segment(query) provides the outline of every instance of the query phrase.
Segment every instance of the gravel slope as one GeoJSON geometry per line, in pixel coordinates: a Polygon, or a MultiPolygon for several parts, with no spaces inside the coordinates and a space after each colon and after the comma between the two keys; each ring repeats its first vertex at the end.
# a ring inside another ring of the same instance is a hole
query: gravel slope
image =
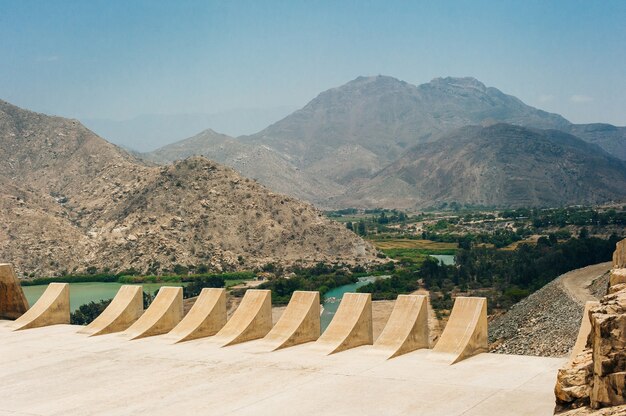
{"type": "Polygon", "coordinates": [[[568,355],[575,342],[580,325],[585,300],[595,300],[602,291],[598,289],[606,279],[605,272],[610,269],[612,263],[608,262],[572,271],[564,274],[512,307],[507,313],[493,320],[490,324],[489,330],[490,348],[492,352],[500,353],[559,357],[568,355]],[[590,284],[594,294],[589,291],[590,284]]]}

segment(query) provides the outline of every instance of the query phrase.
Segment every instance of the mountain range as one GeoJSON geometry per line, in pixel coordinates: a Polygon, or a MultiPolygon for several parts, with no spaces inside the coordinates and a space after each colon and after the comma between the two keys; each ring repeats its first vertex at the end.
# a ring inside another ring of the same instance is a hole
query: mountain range
{"type": "Polygon", "coordinates": [[[269,263],[289,264],[325,262],[365,264],[375,260],[375,249],[344,227],[327,219],[314,207],[293,198],[272,192],[253,180],[243,177],[232,169],[201,157],[194,157],[162,167],[146,164],[120,148],[100,138],[77,121],[30,112],[0,100],[0,207],[0,259],[14,263],[21,275],[41,276],[91,271],[116,272],[135,270],[141,273],[165,273],[180,265],[194,271],[202,264],[212,271],[250,269],[269,263]]]}
{"type": "Polygon", "coordinates": [[[301,109],[255,134],[233,138],[207,130],[191,138],[160,148],[141,157],[159,163],[167,163],[193,155],[203,155],[225,164],[279,192],[309,201],[323,208],[374,207],[417,209],[449,202],[502,207],[526,205],[547,206],[623,200],[626,196],[624,177],[626,153],[626,128],[602,124],[574,125],[561,116],[528,106],[517,98],[490,87],[473,78],[438,78],[418,87],[388,76],[358,77],[342,86],[323,92],[301,109]],[[601,191],[595,188],[602,180],[593,172],[596,167],[613,185],[601,191]],[[456,158],[475,159],[481,165],[464,163],[456,158]],[[483,172],[481,180],[471,180],[477,169],[483,172]],[[532,160],[534,174],[521,175],[529,166],[532,160]],[[528,184],[505,189],[503,183],[520,184],[528,184]],[[423,163],[426,158],[438,161],[436,165],[423,163]],[[509,152],[509,159],[503,164],[502,154],[509,152]],[[470,187],[459,194],[458,186],[470,187]],[[541,178],[543,185],[531,184],[541,178]],[[445,167],[454,164],[454,172],[445,167]],[[552,192],[567,189],[575,192],[552,192]],[[592,145],[583,149],[584,141],[592,145]]]}

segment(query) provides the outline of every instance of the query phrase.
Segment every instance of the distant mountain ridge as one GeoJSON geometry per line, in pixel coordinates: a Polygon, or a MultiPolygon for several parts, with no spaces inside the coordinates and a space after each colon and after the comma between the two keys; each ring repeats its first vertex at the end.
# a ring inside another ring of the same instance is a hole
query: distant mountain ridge
{"type": "MultiPolygon", "coordinates": [[[[488,126],[500,123],[536,129],[553,129],[572,134],[599,146],[616,157],[626,159],[626,128],[602,124],[574,125],[560,115],[546,112],[527,105],[517,98],[490,87],[473,78],[437,78],[428,83],[417,86],[386,76],[360,77],[341,86],[323,92],[301,109],[253,135],[230,138],[217,146],[213,137],[204,139],[199,135],[145,155],[146,159],[162,163],[173,161],[192,153],[205,155],[233,167],[247,176],[256,178],[271,189],[305,199],[325,208],[349,206],[354,203],[363,206],[380,199],[373,194],[360,200],[350,197],[355,190],[364,189],[389,166],[422,145],[442,139],[455,130],[467,126],[488,126]],[[246,159],[245,167],[239,162],[246,159]]],[[[561,204],[572,199],[565,198],[552,203],[561,204]]],[[[536,201],[549,201],[537,197],[536,201]]]]}
{"type": "Polygon", "coordinates": [[[341,205],[359,207],[380,206],[410,209],[420,207],[439,207],[446,204],[492,207],[554,206],[576,204],[597,204],[602,202],[623,200],[626,195],[626,163],[609,155],[597,146],[557,130],[541,130],[501,123],[486,127],[476,126],[463,127],[445,136],[440,140],[415,147],[381,171],[365,184],[351,188],[342,197],[341,205]]]}

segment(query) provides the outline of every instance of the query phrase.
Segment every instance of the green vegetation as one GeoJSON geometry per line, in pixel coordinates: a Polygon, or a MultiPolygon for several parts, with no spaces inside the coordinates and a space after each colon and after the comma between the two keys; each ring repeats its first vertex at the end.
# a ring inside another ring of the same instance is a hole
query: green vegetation
{"type": "Polygon", "coordinates": [[[193,282],[197,280],[205,280],[214,277],[218,277],[224,280],[226,287],[235,285],[247,280],[251,280],[256,278],[256,273],[248,271],[243,272],[232,272],[217,274],[194,274],[172,275],[163,275],[159,276],[155,275],[144,276],[136,275],[125,275],[121,274],[117,275],[109,274],[77,275],[69,275],[58,277],[48,277],[25,280],[21,280],[21,286],[27,286],[48,284],[53,282],[68,283],[101,282],[114,282],[126,284],[157,283],[178,283],[193,282]]]}
{"type": "Polygon", "coordinates": [[[86,304],[80,306],[75,312],[71,313],[70,318],[70,323],[73,325],[88,325],[94,320],[107,308],[113,299],[109,299],[96,302],[90,302],[86,304]]]}
{"type": "Polygon", "coordinates": [[[295,271],[293,275],[288,278],[277,278],[259,285],[258,289],[268,289],[272,290],[272,302],[276,305],[282,305],[288,303],[294,291],[298,290],[319,291],[321,296],[331,289],[348,284],[356,283],[358,279],[357,274],[354,274],[342,267],[329,265],[322,263],[318,263],[315,267],[308,269],[299,269],[295,271]]]}
{"type": "Polygon", "coordinates": [[[610,260],[619,236],[613,235],[607,239],[589,237],[584,232],[580,237],[561,242],[554,236],[540,238],[536,245],[520,244],[515,250],[499,250],[494,248],[474,246],[459,250],[455,256],[456,265],[452,266],[443,265],[432,258],[424,258],[419,262],[411,262],[402,258],[391,279],[377,281],[358,289],[362,292],[372,293],[374,299],[394,299],[398,294],[411,292],[422,286],[430,291],[432,307],[438,311],[450,309],[453,303],[452,296],[455,293],[489,297],[489,309],[506,309],[562,274],[575,269],[610,260]]]}
{"type": "Polygon", "coordinates": [[[55,282],[64,283],[73,283],[96,282],[118,282],[119,276],[108,274],[96,274],[92,275],[69,275],[58,277],[48,277],[25,280],[21,280],[21,286],[27,286],[42,285],[55,282]]]}

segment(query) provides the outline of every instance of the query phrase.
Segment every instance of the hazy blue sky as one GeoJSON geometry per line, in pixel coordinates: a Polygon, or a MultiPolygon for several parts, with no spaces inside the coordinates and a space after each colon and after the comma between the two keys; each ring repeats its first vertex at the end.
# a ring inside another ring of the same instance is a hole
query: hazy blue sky
{"type": "Polygon", "coordinates": [[[70,117],[123,119],[149,113],[212,113],[241,108],[271,108],[281,106],[302,106],[322,91],[363,75],[387,74],[418,85],[438,76],[473,76],[535,106],[559,113],[574,122],[600,121],[626,125],[626,1],[461,1],[455,2],[271,1],[56,1],[0,0],[0,98],[27,108],[70,117]]]}

